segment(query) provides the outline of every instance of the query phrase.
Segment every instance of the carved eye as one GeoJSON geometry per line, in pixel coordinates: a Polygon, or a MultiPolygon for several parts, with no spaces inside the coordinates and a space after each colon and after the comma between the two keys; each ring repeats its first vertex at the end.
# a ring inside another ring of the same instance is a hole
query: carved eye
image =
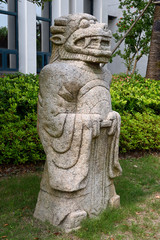
{"type": "Polygon", "coordinates": [[[95,24],[95,21],[94,20],[90,20],[90,24],[95,24]]]}
{"type": "Polygon", "coordinates": [[[86,19],[82,19],[80,23],[80,28],[86,28],[90,26],[90,22],[86,19]]]}

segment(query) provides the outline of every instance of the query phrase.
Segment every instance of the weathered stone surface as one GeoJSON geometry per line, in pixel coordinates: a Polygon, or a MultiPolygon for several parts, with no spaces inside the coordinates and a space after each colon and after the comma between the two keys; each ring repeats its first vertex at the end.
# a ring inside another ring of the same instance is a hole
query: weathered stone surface
{"type": "Polygon", "coordinates": [[[39,194],[34,216],[43,221],[47,220],[52,224],[60,227],[67,232],[80,227],[80,223],[87,215],[90,217],[96,216],[109,205],[113,207],[119,205],[119,198],[116,194],[114,186],[113,179],[121,174],[121,169],[118,159],[118,149],[120,129],[120,117],[118,113],[112,110],[110,92],[111,74],[106,68],[102,68],[100,63],[107,63],[111,54],[110,45],[111,33],[105,24],[100,24],[93,16],[86,14],[79,14],[63,17],[55,20],[55,26],[51,27],[53,47],[51,61],[48,65],[43,68],[40,75],[40,90],[38,104],[38,132],[46,154],[46,161],[39,194]]]}

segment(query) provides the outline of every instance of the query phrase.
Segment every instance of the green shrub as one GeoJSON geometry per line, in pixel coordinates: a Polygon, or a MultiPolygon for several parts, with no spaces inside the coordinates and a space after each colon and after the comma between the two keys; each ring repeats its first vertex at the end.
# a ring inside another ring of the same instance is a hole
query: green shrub
{"type": "MultiPolygon", "coordinates": [[[[0,160],[0,164],[5,163],[13,163],[15,164],[29,162],[35,162],[38,160],[45,160],[45,155],[37,133],[36,124],[37,120],[36,109],[37,111],[38,83],[38,76],[32,75],[15,74],[13,75],[7,75],[0,79],[0,160]]],[[[116,76],[113,76],[111,91],[113,110],[114,110],[120,113],[122,120],[120,142],[120,152],[126,152],[136,150],[160,150],[160,81],[157,81],[143,78],[138,75],[129,76],[123,75],[116,76]]]]}
{"type": "Polygon", "coordinates": [[[45,158],[42,147],[39,140],[36,127],[37,117],[36,112],[37,106],[38,88],[38,76],[32,75],[15,74],[13,75],[7,75],[0,79],[0,133],[0,163],[13,163],[15,164],[28,162],[34,162],[38,160],[44,160],[45,158]]]}
{"type": "Polygon", "coordinates": [[[122,120],[121,128],[120,145],[120,151],[124,152],[136,150],[160,150],[160,81],[148,79],[143,78],[139,75],[126,76],[125,74],[113,76],[112,86],[111,87],[112,105],[114,110],[120,113],[122,120]]]}

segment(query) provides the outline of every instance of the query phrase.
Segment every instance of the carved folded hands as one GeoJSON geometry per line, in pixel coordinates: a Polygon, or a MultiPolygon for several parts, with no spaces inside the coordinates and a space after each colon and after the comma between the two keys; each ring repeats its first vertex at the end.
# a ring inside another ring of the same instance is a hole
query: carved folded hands
{"type": "Polygon", "coordinates": [[[115,131],[116,133],[117,128],[121,127],[120,126],[121,120],[121,118],[118,112],[112,111],[113,112],[109,112],[106,120],[101,123],[101,127],[106,127],[110,127],[108,134],[109,135],[114,135],[115,131]],[[107,125],[108,123],[108,126],[107,125]]]}
{"type": "Polygon", "coordinates": [[[119,129],[120,127],[121,119],[119,113],[112,111],[113,112],[109,112],[106,119],[104,120],[102,120],[100,115],[98,114],[93,114],[91,118],[88,118],[89,115],[87,115],[86,114],[87,118],[85,118],[85,113],[83,116],[83,126],[84,126],[88,128],[92,128],[93,130],[93,138],[96,137],[98,137],[100,134],[100,129],[103,128],[109,128],[108,135],[114,135],[118,127],[119,129]]]}

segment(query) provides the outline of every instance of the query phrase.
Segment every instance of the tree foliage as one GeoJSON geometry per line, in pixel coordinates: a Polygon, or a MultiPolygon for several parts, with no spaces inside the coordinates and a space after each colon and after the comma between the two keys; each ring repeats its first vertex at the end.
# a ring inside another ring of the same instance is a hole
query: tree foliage
{"type": "Polygon", "coordinates": [[[7,37],[8,33],[8,31],[7,27],[0,27],[0,38],[3,38],[7,37]]]}
{"type": "Polygon", "coordinates": [[[0,47],[3,48],[7,48],[7,43],[8,31],[7,27],[0,27],[0,47]]]}
{"type": "MultiPolygon", "coordinates": [[[[113,56],[119,55],[126,62],[124,62],[127,68],[127,73],[131,72],[132,74],[135,71],[137,63],[141,58],[144,55],[148,55],[149,51],[151,36],[153,20],[154,6],[155,5],[151,4],[146,11],[140,20],[139,20],[131,31],[125,39],[124,42],[124,49],[123,51],[119,49],[113,56]]],[[[122,9],[123,16],[118,20],[117,27],[118,27],[117,32],[113,35],[117,43],[121,38],[122,38],[126,31],[127,31],[143,10],[147,4],[149,0],[119,0],[120,4],[119,3],[119,8],[122,9]]]]}

